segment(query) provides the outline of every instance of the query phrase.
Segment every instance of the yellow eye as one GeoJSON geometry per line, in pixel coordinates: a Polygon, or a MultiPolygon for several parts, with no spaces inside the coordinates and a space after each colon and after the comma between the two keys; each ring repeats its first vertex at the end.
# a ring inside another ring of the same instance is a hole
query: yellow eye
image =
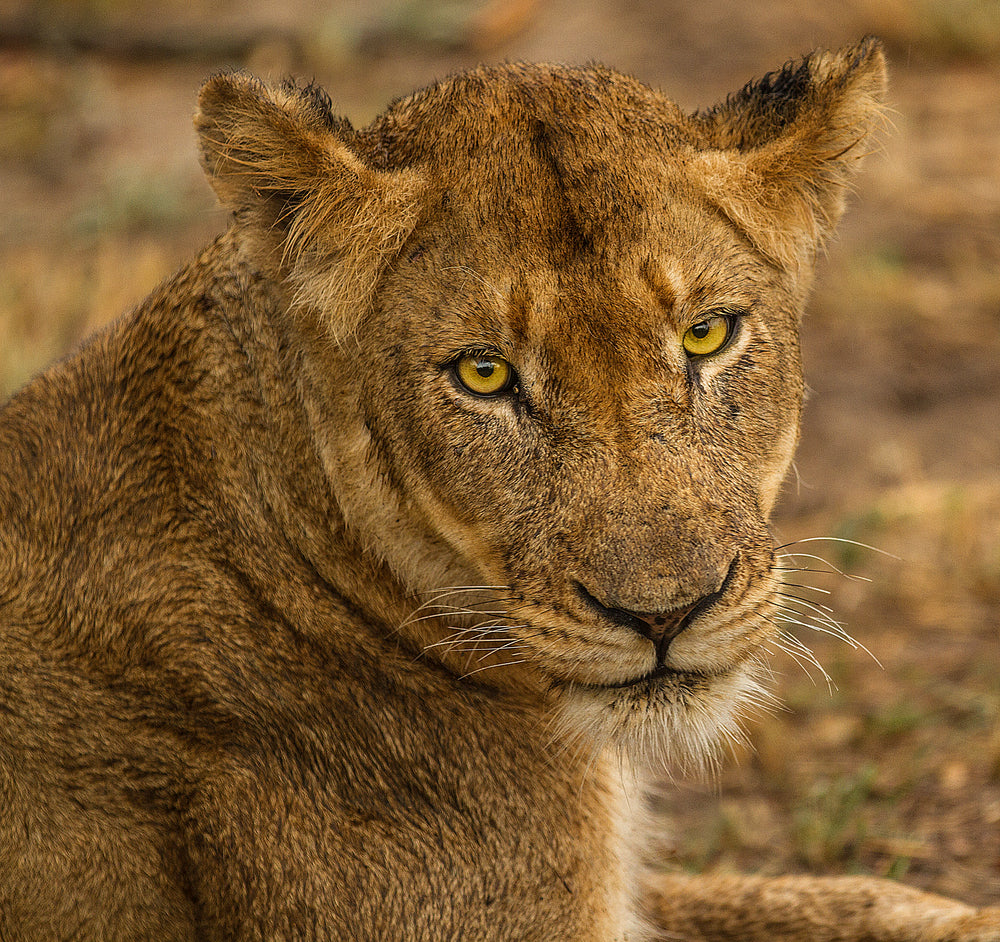
{"type": "Polygon", "coordinates": [[[486,354],[474,354],[461,357],[455,364],[455,372],[462,385],[471,393],[482,396],[493,396],[508,391],[514,378],[514,370],[506,360],[498,356],[486,354]]]}
{"type": "Polygon", "coordinates": [[[685,332],[682,342],[685,350],[690,356],[705,356],[716,352],[722,348],[731,336],[733,323],[732,317],[724,315],[716,315],[694,325],[685,332]]]}

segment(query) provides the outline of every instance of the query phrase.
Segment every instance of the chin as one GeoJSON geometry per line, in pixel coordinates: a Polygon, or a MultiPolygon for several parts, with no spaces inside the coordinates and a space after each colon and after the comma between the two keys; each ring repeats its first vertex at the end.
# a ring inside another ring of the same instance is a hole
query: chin
{"type": "Polygon", "coordinates": [[[660,672],[632,683],[603,686],[570,682],[559,685],[560,706],[555,738],[568,750],[589,759],[607,749],[617,751],[622,761],[639,771],[703,776],[717,769],[723,746],[747,741],[741,719],[768,707],[774,700],[761,683],[764,667],[752,659],[723,672],[709,674],[675,671],[660,672]]]}

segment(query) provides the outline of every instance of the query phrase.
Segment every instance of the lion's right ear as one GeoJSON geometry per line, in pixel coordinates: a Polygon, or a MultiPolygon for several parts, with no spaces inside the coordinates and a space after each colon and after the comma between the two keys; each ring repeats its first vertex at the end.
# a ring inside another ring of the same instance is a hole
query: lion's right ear
{"type": "Polygon", "coordinates": [[[348,332],[369,304],[380,275],[418,223],[426,203],[424,179],[415,171],[382,172],[369,167],[348,145],[354,132],[346,120],[333,117],[326,96],[314,86],[301,88],[289,83],[272,88],[241,72],[214,76],[202,87],[196,121],[204,169],[221,202],[258,231],[295,289],[297,302],[326,312],[336,335],[348,332]]]}

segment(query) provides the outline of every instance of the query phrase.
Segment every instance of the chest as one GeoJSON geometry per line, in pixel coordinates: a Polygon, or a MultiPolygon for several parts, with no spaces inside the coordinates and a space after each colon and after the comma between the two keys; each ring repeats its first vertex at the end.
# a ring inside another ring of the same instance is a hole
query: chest
{"type": "Polygon", "coordinates": [[[571,940],[609,942],[624,941],[631,918],[631,884],[621,786],[598,768],[582,783],[522,745],[505,749],[491,739],[491,748],[392,757],[371,749],[351,762],[296,766],[294,775],[276,773],[287,757],[266,775],[233,772],[215,781],[203,797],[194,841],[200,898],[214,901],[206,920],[225,938],[253,925],[262,937],[290,936],[305,939],[490,940],[571,940]]]}

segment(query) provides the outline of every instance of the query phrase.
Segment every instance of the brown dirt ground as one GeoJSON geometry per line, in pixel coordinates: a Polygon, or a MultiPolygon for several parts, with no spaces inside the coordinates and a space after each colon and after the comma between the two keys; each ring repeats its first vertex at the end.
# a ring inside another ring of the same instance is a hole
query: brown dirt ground
{"type": "Polygon", "coordinates": [[[139,298],[224,223],[198,170],[189,118],[199,84],[212,70],[237,64],[271,76],[292,73],[320,79],[343,114],[362,124],[391,98],[477,60],[534,59],[607,62],[668,90],[684,106],[706,105],[795,54],[877,32],[887,41],[893,67],[891,128],[862,181],[850,214],[822,266],[803,337],[812,392],[797,466],[776,522],[783,542],[831,536],[873,544],[888,555],[829,540],[795,546],[867,580],[803,573],[802,580],[831,594],[801,593],[829,606],[873,655],[807,628],[798,632],[831,677],[776,656],[776,682],[787,709],[752,724],[755,752],[743,749],[712,784],[680,782],[664,792],[662,812],[676,827],[663,855],[667,866],[766,872],[877,873],[980,903],[1000,903],[1000,90],[1000,9],[994,0],[768,0],[752,4],[678,0],[290,0],[282,5],[138,0],[5,0],[0,18],[0,396],[139,298]]]}

